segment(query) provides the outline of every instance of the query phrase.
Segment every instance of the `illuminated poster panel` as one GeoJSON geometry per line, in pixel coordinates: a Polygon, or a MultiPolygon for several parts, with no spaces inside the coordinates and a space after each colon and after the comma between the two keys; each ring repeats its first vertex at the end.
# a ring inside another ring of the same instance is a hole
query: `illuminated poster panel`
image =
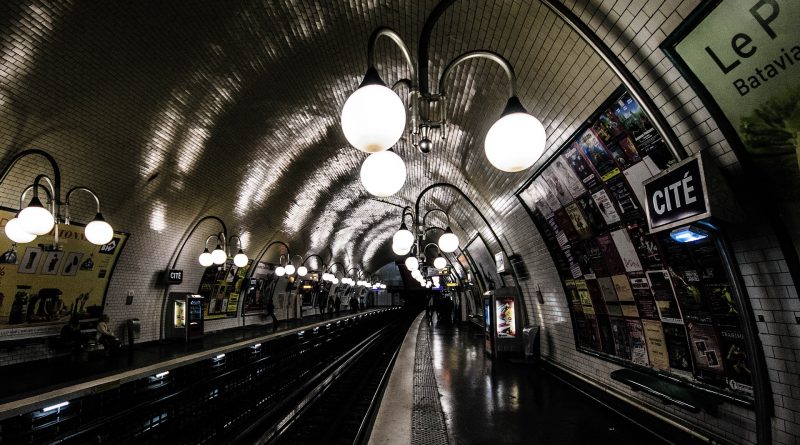
{"type": "Polygon", "coordinates": [[[514,298],[501,297],[497,297],[495,301],[496,333],[498,338],[514,338],[517,336],[515,324],[515,302],[514,298]]]}
{"type": "MultiPolygon", "coordinates": [[[[0,339],[36,337],[58,334],[61,328],[73,314],[81,318],[95,318],[102,314],[104,300],[109,282],[119,256],[129,235],[124,233],[115,232],[111,242],[103,246],[94,245],[84,238],[84,226],[58,224],[60,250],[50,250],[49,246],[55,238],[51,235],[40,236],[31,243],[14,244],[4,235],[0,235],[0,339]]],[[[16,213],[0,209],[0,230],[16,213]]]]}

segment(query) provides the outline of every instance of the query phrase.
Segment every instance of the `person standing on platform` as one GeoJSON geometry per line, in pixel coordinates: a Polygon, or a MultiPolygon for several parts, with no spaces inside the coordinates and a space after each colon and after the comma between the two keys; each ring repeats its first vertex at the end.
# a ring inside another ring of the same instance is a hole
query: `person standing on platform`
{"type": "Polygon", "coordinates": [[[340,314],[340,310],[342,303],[342,301],[339,295],[337,293],[334,300],[334,304],[335,316],[338,318],[340,314]]]}
{"type": "Polygon", "coordinates": [[[328,297],[327,306],[328,315],[332,318],[333,318],[333,314],[335,303],[335,299],[333,295],[332,295],[328,297]]]}
{"type": "Polygon", "coordinates": [[[295,301],[296,317],[298,320],[302,320],[303,316],[302,311],[303,297],[301,293],[297,292],[295,295],[295,301]]]}
{"type": "Polygon", "coordinates": [[[350,296],[349,303],[350,313],[355,315],[358,311],[358,306],[357,308],[358,303],[355,294],[354,294],[350,296]]]}
{"type": "Polygon", "coordinates": [[[318,305],[320,313],[321,318],[325,318],[325,313],[328,296],[326,295],[319,295],[318,298],[318,305]]]}
{"type": "Polygon", "coordinates": [[[278,329],[278,320],[274,312],[275,308],[272,295],[268,298],[267,305],[267,315],[272,317],[273,323],[273,332],[277,331],[278,329]]]}
{"type": "Polygon", "coordinates": [[[426,307],[426,314],[427,318],[431,318],[433,313],[434,307],[434,300],[433,295],[429,295],[428,301],[426,307]]]}

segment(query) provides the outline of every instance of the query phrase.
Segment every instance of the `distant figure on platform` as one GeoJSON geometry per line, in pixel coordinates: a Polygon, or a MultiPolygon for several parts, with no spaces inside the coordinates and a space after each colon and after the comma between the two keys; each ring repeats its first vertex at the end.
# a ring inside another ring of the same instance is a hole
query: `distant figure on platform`
{"type": "Polygon", "coordinates": [[[352,314],[356,314],[358,311],[358,302],[356,297],[354,293],[350,298],[348,303],[349,305],[351,315],[352,314]]]}
{"type": "Polygon", "coordinates": [[[278,330],[278,323],[279,323],[274,311],[275,311],[275,307],[272,296],[270,296],[267,302],[267,315],[272,317],[273,325],[273,332],[274,332],[278,330]]]}
{"type": "Polygon", "coordinates": [[[120,346],[120,341],[111,330],[109,326],[110,317],[106,314],[103,314],[100,321],[97,326],[97,342],[103,346],[105,351],[106,357],[112,353],[115,353],[120,346]]]}
{"type": "Polygon", "coordinates": [[[79,357],[81,353],[85,350],[87,340],[80,330],[80,323],[77,317],[73,315],[68,322],[62,329],[59,337],[62,344],[70,349],[73,360],[79,357]]]}
{"type": "Polygon", "coordinates": [[[327,307],[328,315],[332,318],[333,318],[335,302],[335,300],[334,296],[329,296],[328,299],[327,303],[327,307]]]}
{"type": "Polygon", "coordinates": [[[434,310],[434,299],[433,295],[430,295],[426,306],[426,314],[427,318],[431,318],[433,314],[434,310]]]}
{"type": "Polygon", "coordinates": [[[325,316],[325,314],[327,302],[328,297],[324,295],[319,295],[318,298],[319,299],[318,304],[320,315],[323,319],[325,316]]]}
{"type": "Polygon", "coordinates": [[[302,294],[296,292],[295,297],[295,301],[296,317],[298,320],[302,320],[303,316],[302,310],[303,298],[302,294]]]}
{"type": "Polygon", "coordinates": [[[334,301],[334,306],[335,316],[338,318],[340,314],[340,309],[342,304],[342,300],[338,294],[336,294],[334,301]]]}

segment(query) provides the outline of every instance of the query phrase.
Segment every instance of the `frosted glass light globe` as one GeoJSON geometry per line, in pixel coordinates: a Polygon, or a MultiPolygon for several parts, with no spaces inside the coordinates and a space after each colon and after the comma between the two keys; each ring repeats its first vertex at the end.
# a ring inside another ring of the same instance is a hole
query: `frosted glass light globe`
{"type": "Polygon", "coordinates": [[[20,244],[32,242],[37,236],[28,232],[23,228],[22,224],[19,219],[15,217],[7,222],[4,229],[7,236],[10,240],[16,243],[20,244]]]}
{"type": "Polygon", "coordinates": [[[413,256],[408,256],[405,261],[405,265],[409,271],[419,270],[419,262],[417,258],[413,256]]]}
{"type": "Polygon", "coordinates": [[[219,265],[224,264],[227,259],[227,255],[224,250],[223,251],[219,245],[212,251],[211,255],[213,263],[219,265]]]}
{"type": "Polygon", "coordinates": [[[544,153],[546,146],[546,136],[544,128],[539,120],[527,113],[518,112],[505,115],[492,125],[487,133],[485,141],[485,153],[490,163],[498,169],[507,172],[517,172],[531,167],[544,153]]]}
{"type": "Polygon", "coordinates": [[[233,260],[234,264],[238,267],[244,267],[247,265],[248,261],[248,257],[243,253],[241,249],[240,249],[238,253],[234,256],[233,260]]]}
{"type": "Polygon", "coordinates": [[[359,150],[369,153],[374,153],[386,150],[392,147],[401,137],[405,128],[406,120],[405,106],[399,96],[389,88],[383,85],[372,84],[361,87],[354,92],[347,100],[342,110],[341,119],[342,128],[345,136],[349,143],[359,150]]]}
{"type": "Polygon", "coordinates": [[[208,249],[205,249],[203,253],[199,256],[199,261],[200,265],[204,267],[208,267],[212,265],[213,263],[212,255],[208,251],[208,249]]]}
{"type": "Polygon", "coordinates": [[[399,248],[408,246],[410,248],[414,241],[414,237],[412,233],[407,229],[405,225],[402,225],[400,229],[393,235],[393,245],[397,245],[399,248]]]}
{"type": "Polygon", "coordinates": [[[297,268],[297,275],[303,277],[307,275],[308,271],[307,267],[303,266],[301,266],[297,268]]]}
{"type": "Polygon", "coordinates": [[[50,232],[53,228],[55,223],[53,215],[46,209],[42,205],[38,198],[33,198],[28,206],[19,213],[18,218],[27,232],[36,235],[44,235],[50,232]]]}
{"type": "Polygon", "coordinates": [[[278,277],[284,276],[286,272],[284,267],[282,266],[278,266],[275,270],[275,275],[280,276],[278,277]]]}
{"type": "Polygon", "coordinates": [[[289,265],[285,266],[285,271],[287,275],[293,275],[295,272],[296,271],[295,266],[291,265],[293,264],[287,264],[289,265]]]}
{"type": "Polygon", "coordinates": [[[443,257],[438,257],[434,259],[433,264],[436,269],[443,269],[447,264],[446,259],[443,257]]]}
{"type": "Polygon", "coordinates": [[[392,248],[393,252],[397,255],[402,256],[404,256],[408,254],[411,248],[411,246],[406,247],[404,246],[398,246],[397,244],[393,243],[392,248]]]}
{"type": "Polygon", "coordinates": [[[338,285],[339,283],[339,279],[335,277],[330,281],[335,285],[338,285]]]}
{"type": "Polygon", "coordinates": [[[84,230],[87,240],[96,245],[106,245],[112,240],[114,232],[112,227],[104,219],[100,213],[97,213],[94,220],[87,225],[84,230]]]}
{"type": "Polygon", "coordinates": [[[405,183],[406,177],[406,167],[404,161],[395,153],[391,151],[384,151],[369,155],[362,165],[360,172],[360,177],[362,184],[367,191],[371,194],[378,197],[387,197],[392,195],[399,191],[405,183]]]}
{"type": "Polygon", "coordinates": [[[441,251],[447,253],[453,253],[458,247],[459,241],[458,237],[448,228],[440,237],[437,244],[441,251]]]}
{"type": "Polygon", "coordinates": [[[387,287],[387,285],[383,283],[381,283],[380,286],[381,289],[386,289],[387,287]]]}

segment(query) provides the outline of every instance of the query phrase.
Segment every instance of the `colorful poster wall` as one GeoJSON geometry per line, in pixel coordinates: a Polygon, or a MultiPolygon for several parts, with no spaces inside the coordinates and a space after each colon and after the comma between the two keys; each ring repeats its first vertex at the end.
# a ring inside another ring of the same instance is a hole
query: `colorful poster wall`
{"type": "MultiPolygon", "coordinates": [[[[60,250],[49,249],[54,240],[53,234],[39,237],[31,243],[17,244],[10,241],[4,234],[0,234],[0,306],[0,339],[16,339],[56,335],[73,314],[83,319],[98,318],[102,313],[106,291],[119,256],[129,236],[125,233],[115,233],[111,242],[103,246],[94,245],[84,238],[84,225],[70,224],[58,224],[60,250]]],[[[0,232],[16,212],[0,209],[0,232]]]]}
{"type": "Polygon", "coordinates": [[[731,295],[731,287],[713,237],[690,244],[677,244],[665,232],[649,236],[642,204],[643,182],[676,161],[634,99],[620,88],[561,149],[548,165],[519,192],[518,196],[541,233],[563,282],[574,327],[576,345],[579,350],[632,366],[663,372],[717,389],[752,394],[749,377],[749,362],[744,350],[738,312],[731,295]]]}
{"type": "Polygon", "coordinates": [[[242,302],[244,314],[251,314],[266,313],[268,300],[273,298],[273,294],[277,284],[278,278],[275,274],[275,270],[278,265],[264,262],[258,262],[250,278],[246,280],[247,286],[242,302]]]}
{"type": "Polygon", "coordinates": [[[240,296],[243,289],[247,291],[247,272],[252,263],[251,259],[246,267],[235,266],[230,258],[225,264],[208,266],[201,279],[198,294],[204,297],[204,320],[236,317],[240,296]]]}

